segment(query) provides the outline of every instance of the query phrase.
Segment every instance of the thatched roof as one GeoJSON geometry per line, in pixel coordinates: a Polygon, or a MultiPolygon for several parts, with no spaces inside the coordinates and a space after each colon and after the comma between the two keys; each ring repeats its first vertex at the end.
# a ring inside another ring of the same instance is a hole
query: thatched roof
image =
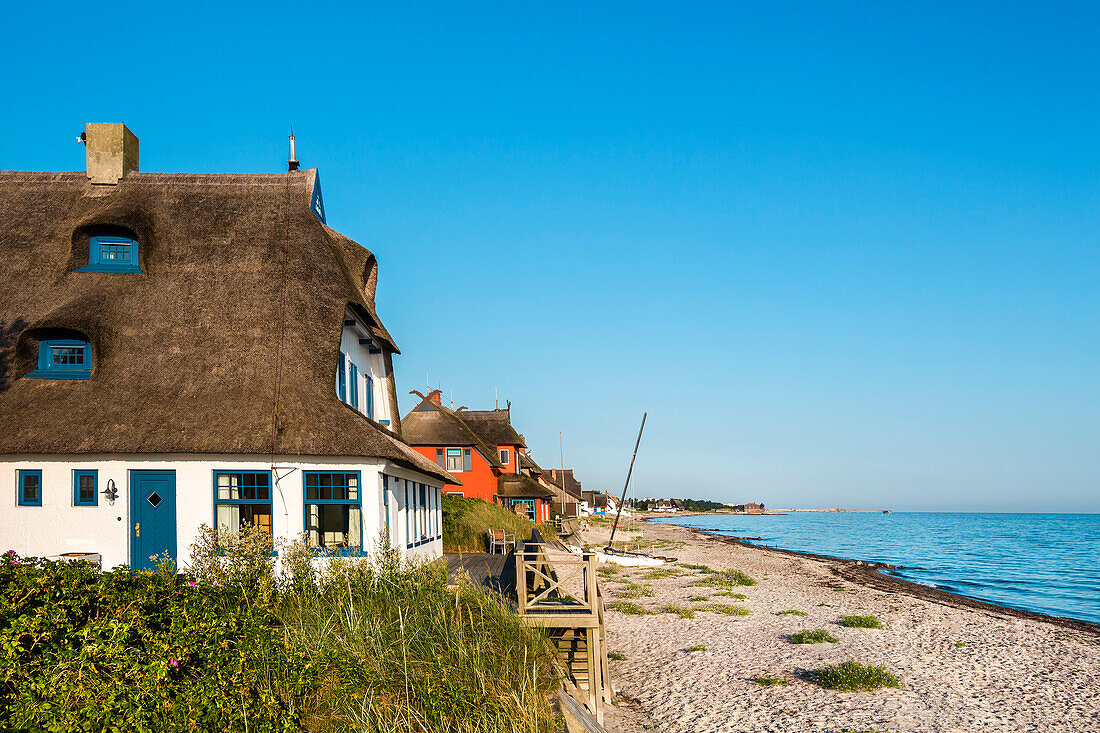
{"type": "Polygon", "coordinates": [[[452,410],[434,401],[437,390],[422,397],[422,401],[401,419],[403,437],[410,445],[425,446],[436,446],[471,447],[477,449],[493,467],[504,469],[499,459],[498,446],[507,445],[523,447],[522,440],[509,421],[509,410],[478,411],[452,410]]]}
{"type": "Polygon", "coordinates": [[[0,172],[0,396],[0,453],[63,454],[96,453],[209,453],[379,457],[452,481],[452,477],[382,427],[340,402],[335,390],[340,337],[348,307],[360,315],[380,342],[397,349],[373,308],[377,266],[370,251],[323,225],[309,210],[316,170],[273,175],[129,173],[114,186],[92,186],[84,173],[0,172]],[[90,380],[19,379],[33,368],[37,340],[52,328],[85,335],[92,343],[94,370],[90,380]],[[131,232],[139,239],[141,274],[73,272],[87,263],[88,233],[107,226],[131,232]]]}
{"type": "Polygon", "coordinates": [[[541,478],[545,481],[553,485],[562,489],[579,500],[583,500],[585,496],[595,492],[583,492],[581,483],[575,478],[573,469],[567,469],[553,468],[555,469],[544,470],[541,478]]]}
{"type": "Polygon", "coordinates": [[[498,477],[497,495],[506,498],[549,498],[553,496],[553,492],[545,488],[532,478],[523,474],[504,474],[498,477]]]}

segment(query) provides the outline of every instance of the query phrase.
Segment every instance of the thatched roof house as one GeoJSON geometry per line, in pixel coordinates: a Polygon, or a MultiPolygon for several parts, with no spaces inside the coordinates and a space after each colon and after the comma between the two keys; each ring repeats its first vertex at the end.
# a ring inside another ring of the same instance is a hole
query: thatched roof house
{"type": "MultiPolygon", "coordinates": [[[[219,466],[265,457],[268,464],[299,461],[372,464],[387,477],[438,488],[455,479],[402,441],[391,357],[399,351],[374,308],[378,265],[373,253],[325,225],[317,170],[252,175],[137,172],[137,140],[122,125],[88,125],[88,170],[68,173],[0,172],[0,257],[0,403],[0,454],[27,465],[62,456],[71,463],[91,463],[108,454],[135,461],[179,455],[192,463],[200,457],[219,456],[219,466]],[[47,344],[75,342],[85,372],[80,379],[55,378],[41,369],[47,344]],[[345,342],[363,346],[359,367],[345,342]],[[348,402],[351,388],[370,408],[348,402]],[[104,177],[104,159],[118,170],[104,177]]],[[[194,534],[182,524],[184,486],[180,485],[180,538],[194,534]]],[[[213,524],[207,480],[202,514],[213,524]]],[[[0,542],[22,529],[0,524],[0,542]]],[[[46,497],[62,495],[46,481],[46,497]]],[[[113,479],[120,488],[127,480],[124,473],[113,479]]]]}

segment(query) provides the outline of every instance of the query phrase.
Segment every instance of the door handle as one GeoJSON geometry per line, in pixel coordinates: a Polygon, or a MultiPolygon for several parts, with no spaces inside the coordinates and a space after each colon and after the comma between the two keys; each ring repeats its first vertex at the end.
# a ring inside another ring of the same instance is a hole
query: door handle
{"type": "Polygon", "coordinates": [[[135,537],[140,537],[140,523],[135,523],[135,537]]]}

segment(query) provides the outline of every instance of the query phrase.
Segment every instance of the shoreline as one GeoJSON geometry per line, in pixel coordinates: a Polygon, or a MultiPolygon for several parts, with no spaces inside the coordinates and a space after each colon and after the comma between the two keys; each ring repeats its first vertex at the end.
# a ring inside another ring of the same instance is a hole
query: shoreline
{"type": "MultiPolygon", "coordinates": [[[[921,584],[916,582],[886,574],[880,571],[900,567],[873,561],[866,561],[754,544],[741,538],[718,534],[716,532],[678,525],[659,523],[665,526],[675,526],[693,533],[738,546],[782,555],[806,558],[831,564],[833,572],[839,577],[879,590],[890,592],[901,592],[921,599],[954,607],[987,612],[1007,617],[1037,621],[1100,636],[1100,625],[1086,620],[1059,616],[1007,606],[921,584]]],[[[709,513],[693,513],[650,517],[641,520],[648,523],[654,520],[688,516],[709,516],[709,513]]]]}
{"type": "MultiPolygon", "coordinates": [[[[881,574],[878,564],[759,546],[699,529],[655,522],[638,524],[648,552],[678,558],[662,568],[600,567],[600,581],[607,603],[606,628],[612,681],[621,704],[608,707],[605,729],[625,733],[659,730],[669,733],[833,733],[874,730],[895,733],[1015,733],[1020,730],[1073,733],[1094,729],[1100,714],[1100,628],[1087,622],[1032,613],[990,604],[881,574]],[[813,671],[850,660],[884,668],[897,676],[901,687],[845,693],[813,684],[813,671]],[[755,582],[726,589],[709,582],[713,572],[742,570],[755,582]],[[822,643],[794,643],[794,634],[818,628],[831,637],[822,643]],[[881,622],[879,629],[845,626],[845,616],[873,616],[881,622]]],[[[596,547],[606,541],[610,526],[595,524],[582,533],[582,540],[596,547]]]]}

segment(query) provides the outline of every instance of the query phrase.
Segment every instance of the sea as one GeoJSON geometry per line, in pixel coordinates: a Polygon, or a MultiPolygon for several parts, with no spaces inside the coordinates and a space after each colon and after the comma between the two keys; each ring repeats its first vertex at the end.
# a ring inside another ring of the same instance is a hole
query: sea
{"type": "Polygon", "coordinates": [[[894,512],[889,514],[856,512],[794,512],[774,515],[706,515],[675,517],[654,520],[728,536],[759,539],[745,540],[754,544],[847,559],[879,562],[903,567],[882,571],[896,577],[1004,606],[1100,624],[1100,514],[894,512]]]}

